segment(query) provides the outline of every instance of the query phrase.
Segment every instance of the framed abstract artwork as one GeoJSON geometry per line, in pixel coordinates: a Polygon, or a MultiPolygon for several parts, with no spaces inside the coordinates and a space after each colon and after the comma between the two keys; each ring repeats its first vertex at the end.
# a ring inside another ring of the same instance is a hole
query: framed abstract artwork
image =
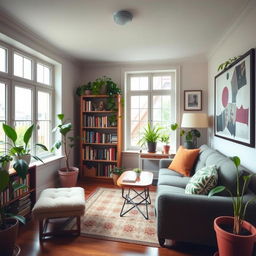
{"type": "Polygon", "coordinates": [[[215,89],[214,122],[214,130],[215,136],[251,147],[255,147],[255,53],[254,49],[251,49],[230,65],[230,66],[215,77],[215,89]]]}
{"type": "Polygon", "coordinates": [[[187,111],[201,111],[202,109],[202,90],[184,90],[184,110],[187,111]]]}

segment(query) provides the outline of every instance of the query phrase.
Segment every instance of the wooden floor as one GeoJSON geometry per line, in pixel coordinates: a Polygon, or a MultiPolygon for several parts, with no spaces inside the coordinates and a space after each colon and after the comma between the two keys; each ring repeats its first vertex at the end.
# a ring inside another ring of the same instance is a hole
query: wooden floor
{"type": "MultiPolygon", "coordinates": [[[[53,238],[43,243],[43,246],[40,247],[38,236],[38,224],[31,220],[24,226],[20,227],[19,235],[17,243],[22,249],[21,256],[40,256],[44,255],[53,256],[75,256],[90,255],[95,256],[112,255],[135,256],[147,255],[148,256],[166,255],[175,256],[212,256],[215,250],[215,249],[197,245],[179,244],[175,245],[175,247],[167,248],[155,248],[127,243],[117,242],[81,237],[69,237],[53,238]]],[[[81,183],[78,185],[85,188],[87,198],[99,187],[114,187],[113,185],[101,183],[100,184],[90,183],[81,183]]],[[[156,187],[152,186],[151,191],[156,190],[156,187]]]]}

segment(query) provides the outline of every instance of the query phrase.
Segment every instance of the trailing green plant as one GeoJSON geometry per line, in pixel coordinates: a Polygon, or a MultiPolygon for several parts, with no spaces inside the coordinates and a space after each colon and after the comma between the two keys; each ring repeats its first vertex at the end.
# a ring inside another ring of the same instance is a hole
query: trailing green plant
{"type": "Polygon", "coordinates": [[[8,163],[12,161],[13,159],[10,155],[6,154],[8,155],[4,155],[0,156],[0,169],[2,166],[3,170],[8,164],[8,163]]]}
{"type": "Polygon", "coordinates": [[[66,167],[66,171],[68,172],[73,170],[70,170],[70,165],[69,161],[71,152],[71,150],[75,145],[75,141],[77,138],[78,137],[68,136],[68,135],[72,130],[72,126],[71,122],[67,122],[67,120],[64,120],[64,114],[58,114],[57,116],[58,120],[59,118],[60,124],[56,126],[53,130],[53,132],[59,132],[61,136],[61,138],[57,140],[54,144],[51,149],[51,153],[52,152],[56,149],[58,150],[63,144],[64,150],[65,161],[66,167]]]}
{"type": "Polygon", "coordinates": [[[218,186],[214,188],[209,192],[208,196],[210,197],[225,190],[229,193],[232,199],[233,209],[234,218],[233,231],[234,234],[240,234],[243,220],[244,220],[246,212],[247,206],[256,199],[256,197],[253,198],[245,203],[244,200],[244,196],[245,192],[250,180],[254,174],[247,175],[243,177],[243,182],[242,187],[241,189],[239,175],[240,158],[238,156],[234,156],[230,158],[233,162],[236,168],[236,192],[234,196],[232,193],[227,187],[223,186],[218,186]]]}
{"type": "Polygon", "coordinates": [[[139,141],[138,143],[140,146],[144,146],[147,142],[157,142],[161,136],[160,131],[162,129],[161,127],[151,126],[151,125],[149,122],[146,128],[144,128],[144,132],[142,137],[139,141]]]}
{"type": "Polygon", "coordinates": [[[142,171],[143,170],[139,168],[135,168],[132,170],[136,173],[141,173],[142,171]]]}
{"type": "MultiPolygon", "coordinates": [[[[25,132],[21,141],[22,141],[23,145],[21,145],[17,144],[18,136],[16,131],[11,126],[4,124],[3,125],[3,129],[6,136],[10,139],[11,143],[7,142],[6,144],[10,146],[9,151],[9,155],[19,157],[25,155],[30,155],[35,159],[38,161],[41,161],[43,164],[43,162],[40,158],[35,155],[31,155],[31,148],[29,147],[29,143],[33,133],[34,128],[34,124],[29,127],[25,132]]],[[[48,151],[47,147],[45,145],[38,143],[36,143],[35,146],[40,147],[42,150],[47,151],[48,151]]]]}
{"type": "Polygon", "coordinates": [[[112,170],[111,171],[110,173],[113,174],[115,174],[119,176],[124,172],[125,172],[125,168],[121,167],[116,167],[112,170]]]}
{"type": "Polygon", "coordinates": [[[229,66],[235,61],[241,57],[242,56],[235,56],[237,57],[230,58],[226,61],[220,64],[218,67],[217,71],[223,70],[227,68],[229,66]]]}
{"type": "Polygon", "coordinates": [[[88,83],[81,86],[76,89],[76,94],[79,96],[83,95],[86,90],[92,90],[92,84],[93,83],[89,82],[88,83]]]}
{"type": "MultiPolygon", "coordinates": [[[[8,218],[14,218],[21,222],[25,224],[25,219],[23,216],[19,216],[11,213],[12,212],[8,212],[7,206],[3,204],[3,199],[0,195],[0,230],[3,230],[9,227],[8,226],[6,222],[7,217],[8,218]]],[[[8,172],[9,171],[3,170],[0,166],[0,194],[4,192],[9,186],[10,180],[10,176],[8,172]]],[[[25,166],[25,168],[16,168],[17,175],[24,181],[28,172],[27,163],[23,160],[19,159],[15,161],[20,163],[17,164],[20,166],[25,166]]],[[[17,191],[21,189],[23,190],[27,188],[25,184],[14,181],[11,185],[13,189],[10,191],[13,194],[17,191]]]]}

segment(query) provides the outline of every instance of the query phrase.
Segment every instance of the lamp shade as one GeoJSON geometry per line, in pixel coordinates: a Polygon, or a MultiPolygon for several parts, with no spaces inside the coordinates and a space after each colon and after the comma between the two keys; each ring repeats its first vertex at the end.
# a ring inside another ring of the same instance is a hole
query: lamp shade
{"type": "Polygon", "coordinates": [[[207,128],[208,126],[208,118],[207,114],[203,113],[183,113],[181,127],[186,128],[207,128]]]}

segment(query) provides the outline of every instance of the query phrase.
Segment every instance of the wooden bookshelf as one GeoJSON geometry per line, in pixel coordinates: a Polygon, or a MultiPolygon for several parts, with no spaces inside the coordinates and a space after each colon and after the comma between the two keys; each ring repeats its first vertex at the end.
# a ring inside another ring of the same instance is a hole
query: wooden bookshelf
{"type": "Polygon", "coordinates": [[[13,190],[11,183],[16,180],[19,182],[22,182],[14,169],[10,169],[9,172],[10,178],[10,182],[8,187],[5,191],[0,194],[2,203],[8,210],[8,212],[10,212],[16,215],[21,215],[27,218],[27,219],[31,217],[31,211],[36,201],[36,166],[33,166],[29,168],[27,176],[24,182],[27,186],[27,188],[25,191],[21,190],[21,189],[14,193],[13,190]],[[21,213],[24,212],[24,214],[21,213]]]}
{"type": "Polygon", "coordinates": [[[80,127],[80,134],[81,138],[80,147],[80,176],[81,178],[97,180],[98,179],[103,179],[107,181],[111,181],[110,174],[111,170],[115,167],[121,167],[122,135],[122,115],[121,94],[113,97],[116,103],[117,110],[106,110],[107,102],[110,97],[109,95],[82,95],[80,98],[80,118],[81,122],[80,127]],[[110,126],[109,117],[113,115],[116,116],[117,121],[115,126],[110,126]],[[100,101],[104,103],[104,108],[100,110],[96,108],[100,101]]]}

